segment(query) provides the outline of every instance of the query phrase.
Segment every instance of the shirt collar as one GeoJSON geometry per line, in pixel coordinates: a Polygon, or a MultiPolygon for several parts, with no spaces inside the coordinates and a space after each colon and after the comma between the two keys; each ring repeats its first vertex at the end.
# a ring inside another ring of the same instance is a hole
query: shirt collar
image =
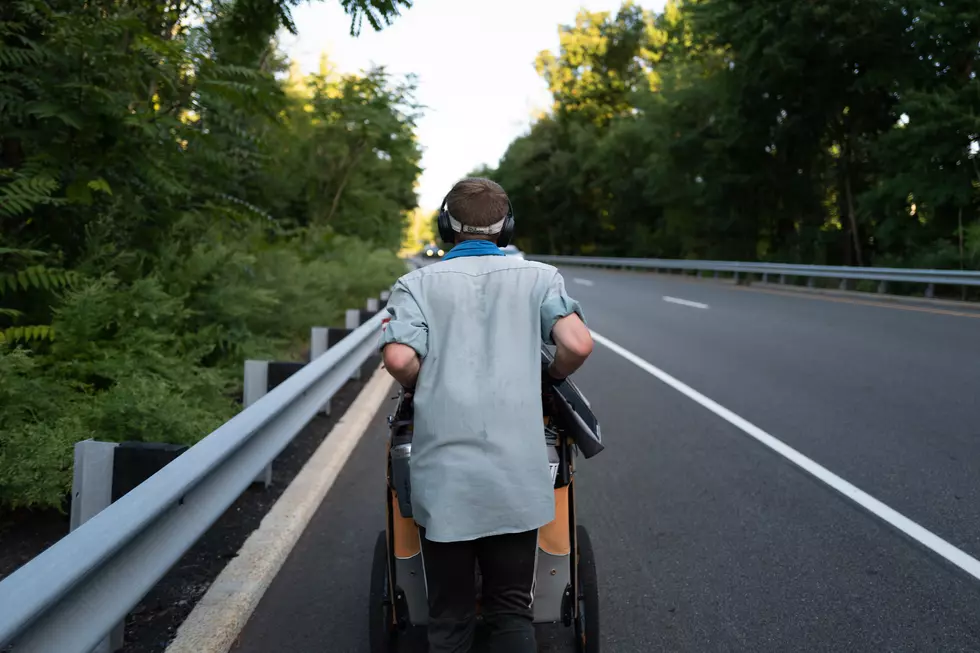
{"type": "Polygon", "coordinates": [[[485,240],[467,240],[459,243],[443,256],[443,260],[447,260],[458,257],[479,256],[503,256],[504,254],[496,244],[485,240]]]}

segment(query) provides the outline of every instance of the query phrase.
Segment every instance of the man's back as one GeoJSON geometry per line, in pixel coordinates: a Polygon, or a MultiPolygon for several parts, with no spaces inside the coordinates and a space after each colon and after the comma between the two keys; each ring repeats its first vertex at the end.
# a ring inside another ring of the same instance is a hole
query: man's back
{"type": "Polygon", "coordinates": [[[412,459],[413,511],[432,541],[455,541],[535,529],[549,522],[554,516],[554,501],[543,427],[540,388],[540,346],[550,341],[553,322],[578,307],[565,293],[562,278],[553,266],[504,256],[456,257],[409,273],[396,283],[388,309],[391,315],[385,338],[414,346],[423,360],[415,391],[415,430],[412,459]]]}

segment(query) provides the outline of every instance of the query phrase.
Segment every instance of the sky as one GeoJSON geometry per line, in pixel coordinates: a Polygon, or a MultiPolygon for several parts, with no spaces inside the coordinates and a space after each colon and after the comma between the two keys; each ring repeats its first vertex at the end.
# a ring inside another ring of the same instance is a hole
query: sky
{"type": "MultiPolygon", "coordinates": [[[[318,71],[322,53],[343,73],[352,73],[369,68],[372,64],[383,65],[393,74],[414,73],[418,79],[417,101],[425,107],[417,131],[423,153],[418,191],[420,208],[434,211],[454,182],[482,164],[495,166],[511,141],[526,131],[535,112],[550,107],[550,96],[543,80],[534,69],[534,59],[541,50],[559,51],[558,29],[561,24],[573,24],[579,9],[616,12],[622,0],[418,0],[379,33],[365,21],[359,37],[350,37],[350,20],[336,0],[301,5],[292,12],[299,35],[283,34],[280,45],[305,73],[318,71]]],[[[663,10],[663,0],[638,2],[644,9],[663,10]]]]}

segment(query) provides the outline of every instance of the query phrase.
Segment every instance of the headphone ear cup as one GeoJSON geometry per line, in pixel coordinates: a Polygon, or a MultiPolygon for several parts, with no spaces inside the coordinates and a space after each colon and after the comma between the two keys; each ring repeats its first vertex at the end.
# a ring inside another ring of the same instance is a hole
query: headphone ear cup
{"type": "Polygon", "coordinates": [[[498,247],[505,247],[509,245],[514,235],[515,227],[515,221],[513,215],[508,215],[497,238],[497,243],[498,247]]]}
{"type": "Polygon", "coordinates": [[[437,228],[441,239],[447,244],[452,244],[455,240],[455,233],[450,224],[448,212],[444,208],[439,211],[437,219],[437,228]]]}

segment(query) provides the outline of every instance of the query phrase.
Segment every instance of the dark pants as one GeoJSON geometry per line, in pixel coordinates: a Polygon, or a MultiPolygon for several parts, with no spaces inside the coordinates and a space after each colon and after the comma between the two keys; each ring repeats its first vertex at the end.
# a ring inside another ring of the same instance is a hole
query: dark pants
{"type": "Polygon", "coordinates": [[[533,622],[532,599],[537,547],[537,531],[488,537],[472,541],[442,543],[427,540],[422,528],[422,554],[429,606],[428,640],[430,653],[469,653],[473,645],[476,611],[476,562],[480,567],[482,589],[481,612],[489,634],[487,653],[533,653],[537,652],[533,622]]]}

